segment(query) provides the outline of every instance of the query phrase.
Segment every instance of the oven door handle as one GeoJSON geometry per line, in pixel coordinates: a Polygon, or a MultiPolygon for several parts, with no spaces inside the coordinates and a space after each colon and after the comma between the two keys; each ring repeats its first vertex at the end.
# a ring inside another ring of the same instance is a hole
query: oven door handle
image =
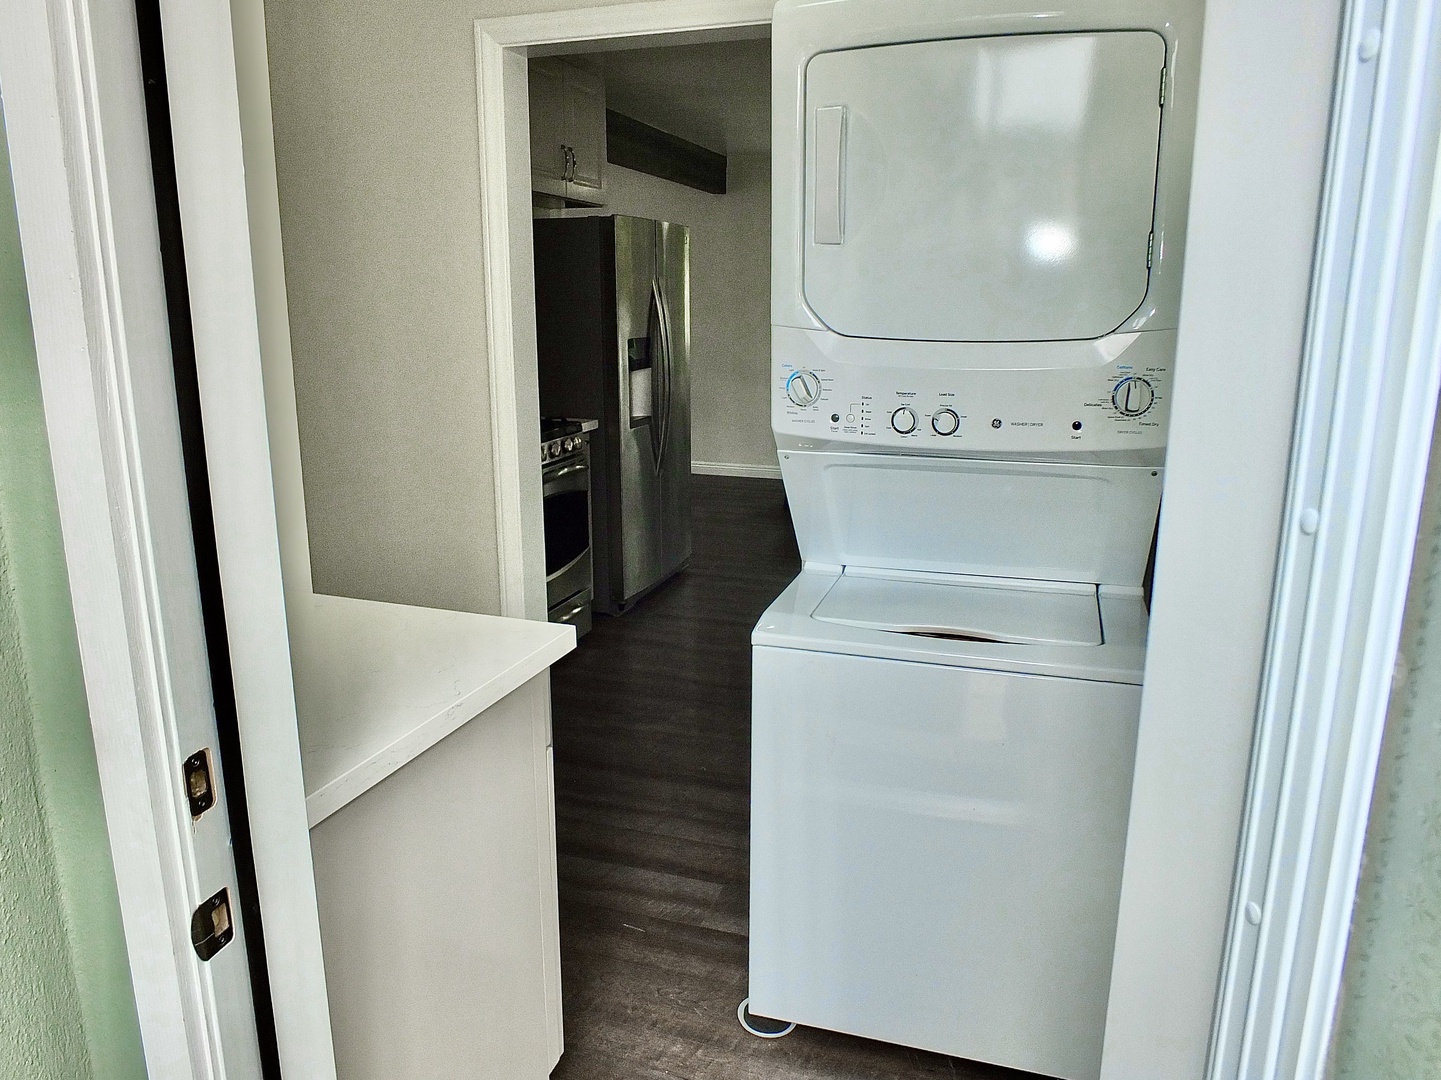
{"type": "Polygon", "coordinates": [[[590,553],[590,547],[588,546],[567,563],[552,573],[548,574],[546,579],[548,583],[561,577],[575,568],[577,564],[586,558],[590,553]]]}
{"type": "Polygon", "coordinates": [[[576,604],[569,610],[564,613],[552,617],[549,621],[557,623],[568,623],[575,618],[584,612],[587,606],[585,602],[581,602],[576,604]]]}
{"type": "Polygon", "coordinates": [[[588,470],[588,465],[583,463],[576,463],[564,467],[553,473],[547,474],[543,474],[543,483],[547,485],[568,476],[588,470]]]}

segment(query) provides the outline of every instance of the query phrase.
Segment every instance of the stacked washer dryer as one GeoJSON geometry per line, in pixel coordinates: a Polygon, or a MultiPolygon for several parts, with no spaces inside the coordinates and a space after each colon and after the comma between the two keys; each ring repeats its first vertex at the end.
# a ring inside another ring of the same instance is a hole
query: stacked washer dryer
{"type": "Polygon", "coordinates": [[[1028,9],[1000,0],[781,0],[774,19],[773,430],[805,568],[754,629],[750,1003],[753,1013],[1079,1080],[1099,1076],[1148,628],[1142,585],[1161,496],[1189,179],[1201,13],[1199,0],[1093,0],[1028,9]]]}

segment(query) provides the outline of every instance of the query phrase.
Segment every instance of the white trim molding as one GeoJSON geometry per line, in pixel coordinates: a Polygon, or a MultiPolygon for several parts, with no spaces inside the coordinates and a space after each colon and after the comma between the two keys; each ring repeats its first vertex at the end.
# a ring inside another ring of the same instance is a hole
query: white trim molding
{"type": "Polygon", "coordinates": [[[597,49],[642,47],[657,44],[671,45],[687,43],[693,35],[709,40],[741,35],[751,36],[768,33],[776,0],[647,0],[637,3],[606,5],[478,20],[477,26],[503,48],[535,50],[531,55],[542,55],[549,50],[584,51],[587,46],[597,49]]]}
{"type": "Polygon", "coordinates": [[[1389,701],[1441,376],[1441,176],[1436,167],[1441,121],[1441,74],[1431,62],[1441,44],[1441,6],[1433,0],[1354,0],[1346,17],[1300,406],[1266,673],[1208,1080],[1320,1080],[1325,1074],[1376,767],[1389,701]]]}
{"type": "Polygon", "coordinates": [[[550,52],[597,50],[765,35],[769,30],[775,0],[649,0],[642,2],[476,20],[475,29],[481,210],[493,468],[500,589],[500,615],[538,619],[546,618],[539,458],[538,397],[530,201],[528,56],[550,52]]]}
{"type": "Polygon", "coordinates": [[[693,461],[691,472],[696,475],[766,479],[775,480],[782,480],[782,471],[778,465],[773,466],[697,461],[693,461]]]}
{"type": "MultiPolygon", "coordinates": [[[[508,115],[505,86],[506,52],[501,43],[476,24],[478,114],[480,147],[482,228],[487,344],[501,616],[523,618],[526,612],[525,586],[527,575],[524,538],[522,477],[528,456],[520,430],[520,406],[516,385],[514,295],[508,141],[520,146],[507,129],[508,115]]],[[[529,173],[529,148],[527,139],[524,160],[514,166],[529,173]]],[[[517,242],[529,242],[530,236],[514,238],[517,242]]],[[[528,102],[524,116],[528,127],[528,102]]]]}

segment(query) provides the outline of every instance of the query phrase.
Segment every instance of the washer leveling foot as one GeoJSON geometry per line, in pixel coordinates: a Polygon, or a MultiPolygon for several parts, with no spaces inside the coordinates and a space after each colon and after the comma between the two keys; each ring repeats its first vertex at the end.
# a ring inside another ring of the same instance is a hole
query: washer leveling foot
{"type": "Polygon", "coordinates": [[[789,1034],[795,1029],[797,1024],[752,1014],[748,1008],[749,998],[745,998],[740,1004],[737,1011],[738,1019],[742,1027],[752,1035],[765,1039],[777,1039],[789,1034]]]}

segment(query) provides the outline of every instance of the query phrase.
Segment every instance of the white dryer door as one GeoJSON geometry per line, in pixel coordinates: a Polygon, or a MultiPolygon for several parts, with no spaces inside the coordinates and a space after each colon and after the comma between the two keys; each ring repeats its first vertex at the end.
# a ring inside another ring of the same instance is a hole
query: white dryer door
{"type": "Polygon", "coordinates": [[[913,340],[998,341],[1100,338],[1123,324],[1145,300],[1155,191],[1165,42],[1151,31],[1019,35],[913,43],[819,54],[806,70],[807,146],[804,289],[810,309],[831,329],[846,336],[913,340]]]}

